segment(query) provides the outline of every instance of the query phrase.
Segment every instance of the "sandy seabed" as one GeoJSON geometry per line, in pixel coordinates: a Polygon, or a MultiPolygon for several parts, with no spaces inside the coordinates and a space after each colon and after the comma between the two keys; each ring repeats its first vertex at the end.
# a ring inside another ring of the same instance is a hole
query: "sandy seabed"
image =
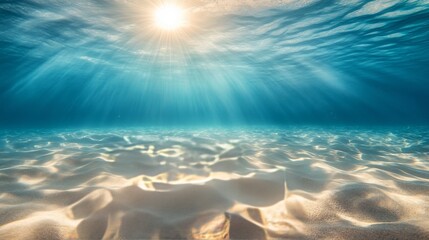
{"type": "Polygon", "coordinates": [[[0,239],[253,239],[429,239],[429,128],[414,128],[377,129],[337,128],[244,129],[168,130],[157,129],[107,130],[36,130],[18,131],[4,130],[0,132],[0,239]]]}

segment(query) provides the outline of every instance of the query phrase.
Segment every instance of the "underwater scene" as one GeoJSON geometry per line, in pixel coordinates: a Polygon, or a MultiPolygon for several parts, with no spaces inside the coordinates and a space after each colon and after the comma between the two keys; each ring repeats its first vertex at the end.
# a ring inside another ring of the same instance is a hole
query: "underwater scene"
{"type": "Polygon", "coordinates": [[[429,239],[429,0],[73,0],[1,0],[0,5],[0,239],[208,239],[294,239],[298,240],[329,239],[429,239]]]}

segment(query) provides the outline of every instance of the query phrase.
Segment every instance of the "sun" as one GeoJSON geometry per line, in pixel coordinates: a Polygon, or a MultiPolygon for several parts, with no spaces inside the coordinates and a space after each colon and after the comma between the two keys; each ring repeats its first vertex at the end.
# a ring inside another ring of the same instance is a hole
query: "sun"
{"type": "Polygon", "coordinates": [[[169,31],[173,31],[178,29],[184,26],[185,22],[185,17],[184,10],[180,7],[176,5],[172,4],[165,4],[161,6],[160,6],[156,9],[154,17],[155,23],[157,27],[163,30],[169,31]]]}

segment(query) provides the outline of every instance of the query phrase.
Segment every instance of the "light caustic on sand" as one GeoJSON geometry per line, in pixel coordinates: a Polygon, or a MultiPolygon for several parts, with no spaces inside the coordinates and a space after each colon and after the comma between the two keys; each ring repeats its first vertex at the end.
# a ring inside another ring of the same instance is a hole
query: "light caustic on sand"
{"type": "Polygon", "coordinates": [[[403,238],[420,239],[429,238],[429,141],[427,129],[366,130],[340,129],[298,129],[173,131],[160,130],[60,131],[21,132],[5,131],[0,134],[0,239],[27,239],[31,237],[96,239],[107,238],[135,239],[148,238],[221,238],[249,239],[280,238],[303,239],[324,238],[328,239],[379,238],[403,238]]]}

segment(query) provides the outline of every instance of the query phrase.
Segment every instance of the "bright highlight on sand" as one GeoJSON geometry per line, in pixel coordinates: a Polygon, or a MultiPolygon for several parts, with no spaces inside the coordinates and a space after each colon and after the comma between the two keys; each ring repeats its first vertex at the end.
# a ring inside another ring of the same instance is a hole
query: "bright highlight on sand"
{"type": "Polygon", "coordinates": [[[161,6],[156,10],[155,15],[155,22],[157,26],[158,27],[164,30],[166,30],[171,31],[176,30],[183,26],[185,22],[185,18],[183,9],[176,5],[172,4],[166,4],[161,6]]]}

